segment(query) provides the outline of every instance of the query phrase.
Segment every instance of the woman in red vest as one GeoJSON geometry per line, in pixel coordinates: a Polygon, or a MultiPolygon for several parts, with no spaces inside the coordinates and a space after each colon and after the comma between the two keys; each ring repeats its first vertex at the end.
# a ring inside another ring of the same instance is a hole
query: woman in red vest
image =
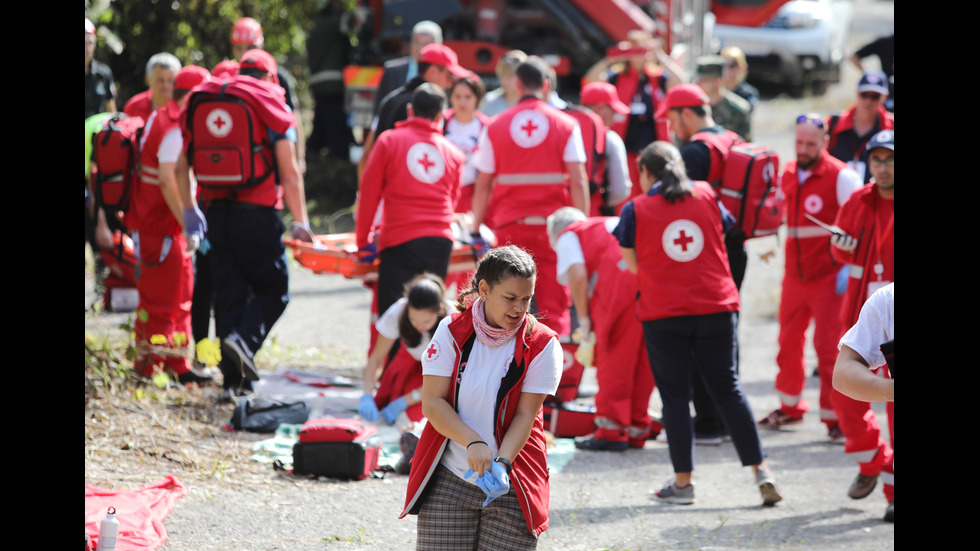
{"type": "Polygon", "coordinates": [[[652,495],[656,500],[687,505],[694,502],[693,467],[693,432],[689,406],[692,360],[696,365],[727,426],[742,464],[752,467],[765,505],[770,506],[782,499],[764,459],[764,453],[750,406],[740,386],[735,360],[739,296],[728,263],[723,233],[734,221],[708,182],[689,180],[679,151],[669,142],[657,141],[644,148],[638,161],[642,193],[624,205],[616,232],[626,265],[638,275],[637,316],[642,322],[648,358],[663,404],[663,418],[675,480],[652,495]]]}
{"type": "Polygon", "coordinates": [[[510,245],[489,250],[480,260],[470,289],[460,295],[460,308],[466,295],[477,294],[469,307],[442,320],[423,356],[422,408],[428,421],[416,447],[409,476],[405,506],[401,516],[417,513],[417,549],[464,549],[489,548],[515,550],[535,549],[539,535],[548,528],[550,491],[542,410],[544,399],[557,390],[564,358],[555,332],[528,313],[538,271],[533,259],[524,249],[510,245]]]}

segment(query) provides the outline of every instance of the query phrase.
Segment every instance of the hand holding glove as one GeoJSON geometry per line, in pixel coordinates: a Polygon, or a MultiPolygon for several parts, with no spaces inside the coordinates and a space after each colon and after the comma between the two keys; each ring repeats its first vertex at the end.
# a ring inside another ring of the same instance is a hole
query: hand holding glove
{"type": "Polygon", "coordinates": [[[400,397],[389,403],[386,407],[381,410],[381,414],[385,421],[390,425],[393,425],[399,414],[403,412],[407,408],[407,404],[403,397],[400,397]]]}
{"type": "MultiPolygon", "coordinates": [[[[506,494],[509,490],[510,486],[509,476],[505,466],[496,460],[491,463],[491,470],[485,471],[484,474],[476,479],[475,484],[488,496],[482,506],[485,507],[496,498],[506,494]]],[[[464,478],[471,476],[474,472],[471,468],[464,474],[464,478]]]]}
{"type": "Polygon", "coordinates": [[[857,240],[850,236],[851,235],[843,234],[835,234],[832,236],[830,241],[832,245],[848,253],[853,252],[857,246],[857,240]]]}
{"type": "Polygon", "coordinates": [[[377,258],[377,249],[375,244],[373,243],[359,249],[356,253],[357,258],[359,263],[368,264],[374,262],[377,258]]]}
{"type": "Polygon", "coordinates": [[[373,397],[371,394],[363,394],[360,400],[359,411],[360,415],[370,422],[375,422],[380,418],[380,414],[373,397]]]}
{"type": "Polygon", "coordinates": [[[315,239],[311,231],[308,223],[301,223],[294,221],[290,224],[289,232],[291,237],[296,240],[310,243],[314,243],[315,239]]]}
{"type": "Polygon", "coordinates": [[[203,213],[197,205],[192,206],[194,207],[184,209],[183,216],[184,232],[188,237],[196,235],[199,239],[203,239],[207,229],[207,225],[205,217],[203,213]]]}
{"type": "Polygon", "coordinates": [[[474,253],[478,256],[480,256],[487,252],[489,245],[483,237],[479,232],[472,232],[470,238],[471,236],[471,246],[473,247],[474,253]]]}

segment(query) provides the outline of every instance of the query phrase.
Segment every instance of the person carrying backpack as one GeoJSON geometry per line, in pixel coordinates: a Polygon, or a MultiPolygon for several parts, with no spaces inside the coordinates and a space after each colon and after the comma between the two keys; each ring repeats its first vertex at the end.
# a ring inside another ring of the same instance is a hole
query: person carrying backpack
{"type": "Polygon", "coordinates": [[[138,352],[133,369],[149,377],[159,368],[173,372],[180,383],[210,383],[214,379],[191,368],[190,357],[179,351],[187,346],[190,333],[190,308],[193,285],[193,254],[187,253],[188,245],[182,231],[182,204],[178,196],[175,166],[183,145],[179,119],[184,94],[198,84],[210,78],[209,71],[189,64],[176,75],[174,97],[162,107],[151,113],[140,134],[138,168],[125,221],[132,230],[135,254],[138,260],[136,283],[139,301],[134,331],[138,352]],[[166,339],[165,343],[156,342],[160,335],[166,339]]]}
{"type": "Polygon", "coordinates": [[[230,400],[251,391],[251,382],[260,378],[253,359],[289,301],[288,269],[282,236],[286,229],[278,211],[285,205],[294,219],[289,229],[292,238],[308,242],[315,240],[309,229],[303,178],[295,158],[295,120],[285,103],[283,91],[276,81],[276,61],[268,52],[254,48],[241,56],[238,74],[228,79],[207,81],[191,92],[181,118],[185,147],[178,164],[178,180],[185,231],[193,243],[207,235],[213,276],[216,335],[222,342],[222,358],[218,366],[224,375],[222,400],[230,400]],[[192,193],[189,172],[192,168],[201,190],[197,200],[192,193]]]}

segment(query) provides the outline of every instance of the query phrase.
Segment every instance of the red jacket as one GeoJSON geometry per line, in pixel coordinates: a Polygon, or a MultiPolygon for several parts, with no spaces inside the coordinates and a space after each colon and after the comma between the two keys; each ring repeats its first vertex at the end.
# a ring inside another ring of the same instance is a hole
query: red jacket
{"type": "Polygon", "coordinates": [[[816,280],[838,270],[841,264],[832,257],[830,241],[831,234],[803,215],[808,214],[829,225],[833,223],[840,206],[837,193],[838,177],[841,170],[848,167],[845,163],[824,152],[820,156],[820,160],[811,168],[812,173],[801,186],[797,180],[798,161],[794,159],[788,162],[781,178],[781,185],[787,203],[787,240],[785,248],[785,274],[802,281],[816,280]]]}
{"type": "Polygon", "coordinates": [[[487,225],[498,228],[529,216],[546,217],[559,208],[571,205],[568,178],[563,158],[565,147],[577,123],[572,117],[550,106],[539,98],[529,97],[522,100],[515,106],[497,115],[487,128],[488,137],[492,145],[496,168],[496,181],[491,201],[492,221],[487,225]]]}
{"type": "Polygon", "coordinates": [[[148,89],[131,97],[124,106],[123,112],[130,116],[138,116],[144,119],[145,122],[153,112],[152,103],[152,90],[148,89]]]}
{"type": "Polygon", "coordinates": [[[704,315],[739,310],[739,296],[730,269],[723,237],[722,217],[716,194],[707,182],[695,181],[695,196],[686,196],[671,204],[660,194],[642,194],[633,199],[635,215],[635,249],[638,265],[637,273],[640,292],[637,307],[638,319],[645,321],[685,315],[704,315]]]}
{"type": "Polygon", "coordinates": [[[889,282],[894,281],[894,201],[881,197],[874,182],[855,191],[838,212],[835,223],[849,235],[858,240],[858,244],[854,251],[848,254],[836,247],[830,248],[834,258],[840,262],[850,264],[850,276],[841,309],[841,320],[847,328],[856,322],[862,306],[869,296],[868,285],[877,281],[889,282]],[[879,263],[882,269],[882,274],[876,274],[874,269],[879,263]]]}
{"type": "Polygon", "coordinates": [[[141,233],[162,236],[170,236],[180,233],[182,229],[181,224],[174,216],[164,198],[160,188],[158,151],[163,137],[173,129],[178,127],[180,108],[175,101],[172,100],[156,111],[149,129],[140,146],[138,177],[135,182],[130,211],[125,218],[132,229],[141,233]]]}
{"type": "Polygon", "coordinates": [[[444,237],[453,241],[452,223],[466,156],[443,135],[435,122],[422,118],[414,117],[396,123],[395,128],[380,135],[371,152],[361,180],[356,221],[357,247],[366,247],[376,212],[383,199],[383,213],[377,245],[377,251],[423,237],[444,237]]]}
{"type": "MultiPolygon", "coordinates": [[[[542,412],[538,411],[529,438],[512,463],[513,468],[510,478],[530,532],[537,537],[549,527],[550,484],[547,463],[547,446],[544,433],[542,412]]],[[[517,333],[515,356],[522,373],[502,401],[495,423],[495,435],[498,447],[516,412],[527,367],[531,362],[557,334],[542,323],[536,323],[530,336],[526,335],[528,317],[517,333]]],[[[420,437],[412,460],[404,508],[399,517],[418,513],[425,487],[437,467],[448,440],[433,427],[431,423],[427,423],[420,437]]],[[[476,338],[473,326],[472,307],[463,312],[453,314],[449,327],[454,340],[456,362],[447,398],[449,404],[455,408],[454,400],[462,347],[471,338],[476,338]]]]}
{"type": "Polygon", "coordinates": [[[625,264],[617,238],[605,228],[608,217],[592,217],[570,224],[565,231],[574,232],[578,238],[582,248],[589,285],[589,312],[598,343],[609,343],[613,338],[610,332],[615,323],[624,315],[634,316],[634,312],[638,288],[637,277],[625,264]]]}

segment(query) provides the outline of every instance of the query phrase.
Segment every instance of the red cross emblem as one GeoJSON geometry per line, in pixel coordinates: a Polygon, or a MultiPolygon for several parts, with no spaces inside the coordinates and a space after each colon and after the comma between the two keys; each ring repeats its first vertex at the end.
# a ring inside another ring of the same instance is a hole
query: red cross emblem
{"type": "Polygon", "coordinates": [[[526,132],[529,138],[538,127],[532,123],[534,121],[528,120],[526,124],[520,128],[526,132]]]}
{"type": "Polygon", "coordinates": [[[428,169],[435,165],[435,163],[428,159],[428,154],[424,154],[422,158],[418,161],[425,171],[428,172],[428,169]]]}
{"type": "Polygon", "coordinates": [[[426,359],[429,361],[434,361],[439,357],[440,353],[440,348],[437,343],[434,339],[430,344],[425,353],[426,359]]]}
{"type": "Polygon", "coordinates": [[[688,236],[682,228],[678,237],[674,239],[674,243],[680,246],[683,251],[687,252],[687,247],[695,238],[688,236]]]}

